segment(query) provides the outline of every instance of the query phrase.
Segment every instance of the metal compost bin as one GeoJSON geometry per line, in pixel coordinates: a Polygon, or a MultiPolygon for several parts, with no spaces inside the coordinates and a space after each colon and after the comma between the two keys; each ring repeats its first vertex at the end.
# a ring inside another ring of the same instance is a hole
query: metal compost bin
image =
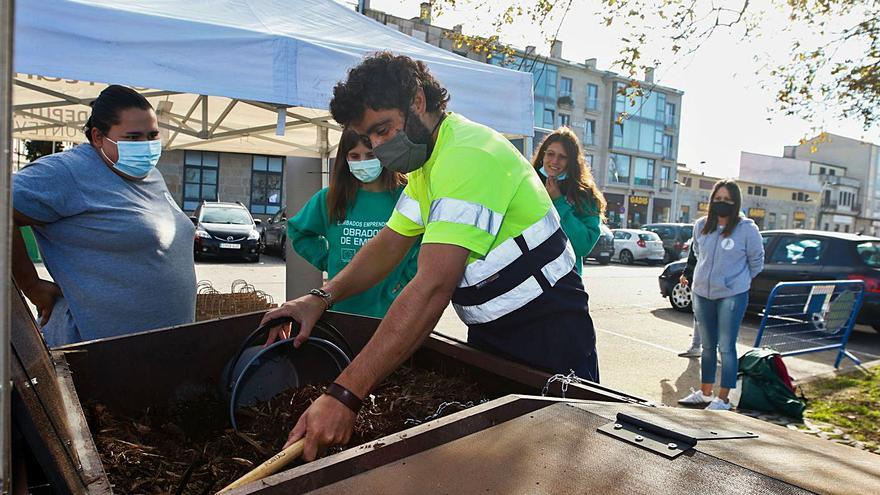
{"type": "MultiPolygon", "coordinates": [[[[23,299],[18,295],[13,298],[12,347],[19,359],[14,370],[14,421],[56,493],[112,493],[81,405],[97,401],[117,413],[135,414],[148,408],[166,406],[217,392],[222,371],[245,337],[258,325],[263,313],[259,312],[67,346],[50,351],[45,347],[23,299]]],[[[433,333],[409,361],[410,366],[442,373],[466,374],[495,398],[511,394],[539,394],[552,374],[484,353],[454,340],[433,333]]],[[[329,312],[322,321],[336,328],[355,352],[359,351],[373,334],[381,320],[329,312]]],[[[571,384],[567,387],[566,396],[570,398],[649,405],[648,401],[596,384],[571,384]]],[[[263,493],[267,488],[260,483],[240,488],[236,493],[263,493]]],[[[513,417],[511,410],[491,418],[491,425],[513,417]]],[[[555,381],[549,388],[549,395],[559,395],[561,383],[555,381]]],[[[337,455],[363,451],[363,447],[354,447],[337,455]]],[[[329,458],[312,465],[317,468],[327,462],[329,458]]],[[[545,401],[531,401],[530,404],[549,404],[545,401]]]]}

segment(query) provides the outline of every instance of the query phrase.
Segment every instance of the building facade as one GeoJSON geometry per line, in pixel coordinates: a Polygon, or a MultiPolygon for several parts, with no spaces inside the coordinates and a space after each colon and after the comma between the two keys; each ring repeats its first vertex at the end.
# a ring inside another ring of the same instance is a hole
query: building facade
{"type": "MultiPolygon", "coordinates": [[[[753,220],[761,230],[786,229],[815,229],[819,218],[819,194],[822,188],[817,185],[802,187],[786,187],[760,181],[748,180],[741,175],[737,182],[742,192],[742,213],[753,220]]],[[[720,178],[699,173],[681,166],[678,171],[680,183],[677,192],[675,210],[677,214],[676,221],[690,223],[708,213],[710,197],[714,185],[720,178]]]]}
{"type": "Polygon", "coordinates": [[[848,227],[850,232],[861,232],[872,235],[880,235],[880,146],[863,141],[833,134],[827,134],[794,146],[785,147],[785,155],[802,160],[809,161],[812,165],[811,172],[823,185],[823,204],[826,210],[821,223],[821,229],[828,223],[828,230],[836,230],[848,227]]]}
{"type": "Polygon", "coordinates": [[[610,226],[636,228],[648,223],[674,221],[673,203],[677,181],[676,161],[678,153],[682,91],[654,84],[652,70],[647,72],[643,81],[635,81],[612,72],[598,69],[594,58],[578,63],[564,59],[562,54],[563,42],[556,39],[549,48],[549,53],[541,53],[532,46],[506,53],[489,54],[453,44],[450,38],[462,33],[460,25],[450,30],[431,25],[430,10],[424,3],[418,17],[407,19],[366,8],[365,14],[381,23],[434,45],[473,59],[533,74],[535,121],[534,138],[513,141],[529,159],[545,136],[560,126],[567,126],[574,130],[584,146],[585,159],[608,202],[608,222],[610,226]]]}
{"type": "Polygon", "coordinates": [[[259,155],[202,151],[177,150],[164,151],[157,168],[162,172],[171,195],[186,213],[192,213],[201,201],[239,202],[250,210],[255,218],[267,219],[280,210],[285,204],[284,190],[286,157],[269,155],[259,155]]]}

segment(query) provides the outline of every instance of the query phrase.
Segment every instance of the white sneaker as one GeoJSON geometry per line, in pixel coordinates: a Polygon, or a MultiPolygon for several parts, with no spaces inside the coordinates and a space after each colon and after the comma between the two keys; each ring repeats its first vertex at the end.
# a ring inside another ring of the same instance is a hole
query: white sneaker
{"type": "Polygon", "coordinates": [[[692,387],[691,394],[682,399],[678,400],[678,403],[684,405],[704,405],[713,402],[714,397],[711,395],[707,396],[702,394],[701,390],[694,390],[692,387]]]}
{"type": "Polygon", "coordinates": [[[692,347],[686,351],[678,354],[679,357],[684,357],[688,358],[695,357],[701,357],[702,351],[701,347],[692,347]]]}
{"type": "Polygon", "coordinates": [[[732,406],[730,402],[726,402],[718,398],[714,398],[706,408],[706,410],[730,410],[732,406]]]}

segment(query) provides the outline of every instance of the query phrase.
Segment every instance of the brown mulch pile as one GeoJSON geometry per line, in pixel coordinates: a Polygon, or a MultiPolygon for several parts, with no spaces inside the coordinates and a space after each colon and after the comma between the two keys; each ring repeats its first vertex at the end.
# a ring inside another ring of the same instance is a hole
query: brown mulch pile
{"type": "MultiPolygon", "coordinates": [[[[116,416],[101,403],[87,406],[87,415],[103,464],[116,493],[133,494],[202,494],[215,493],[281,450],[289,432],[302,412],[322,393],[323,387],[307,386],[295,391],[288,391],[263,404],[239,410],[237,416],[240,432],[236,434],[229,426],[226,403],[213,399],[177,404],[167,409],[150,409],[138,418],[116,416]]],[[[478,403],[489,398],[478,386],[465,378],[448,377],[428,371],[403,367],[387,378],[367,400],[357,419],[352,439],[347,446],[334,448],[331,453],[377,439],[413,426],[412,420],[420,421],[433,416],[444,402],[478,403]]],[[[444,409],[437,417],[462,410],[462,405],[453,405],[444,409]]]]}

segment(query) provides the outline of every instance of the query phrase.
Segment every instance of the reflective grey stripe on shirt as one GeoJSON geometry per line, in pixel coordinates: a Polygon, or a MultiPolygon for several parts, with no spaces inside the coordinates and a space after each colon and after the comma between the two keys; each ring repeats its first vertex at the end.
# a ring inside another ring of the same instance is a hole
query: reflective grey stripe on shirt
{"type": "Polygon", "coordinates": [[[527,304],[541,295],[543,291],[538,281],[533,277],[528,277],[523,283],[503,294],[482,304],[470,306],[453,305],[456,312],[465,324],[472,325],[486,323],[497,319],[527,304]]]}
{"type": "Polygon", "coordinates": [[[413,199],[404,192],[402,192],[394,208],[402,215],[414,223],[420,226],[424,226],[421,214],[420,206],[417,200],[413,199]]]}
{"type": "Polygon", "coordinates": [[[551,286],[555,286],[558,281],[566,275],[571,272],[575,265],[576,259],[571,243],[567,241],[565,251],[558,257],[543,267],[541,271],[551,286]]]}
{"type": "MultiPolygon", "coordinates": [[[[462,321],[468,325],[473,325],[491,322],[508,314],[526,305],[541,295],[544,290],[533,275],[516,287],[482,304],[470,306],[465,306],[454,304],[454,308],[462,321]]],[[[566,249],[560,256],[542,267],[541,272],[552,286],[574,269],[576,258],[570,243],[566,243],[566,249]]]]}
{"type": "Polygon", "coordinates": [[[432,202],[427,222],[446,222],[475,227],[493,236],[498,235],[504,215],[494,211],[478,203],[452,198],[439,198],[432,202]]]}
{"type": "MultiPolygon", "coordinates": [[[[514,238],[510,238],[490,251],[484,259],[475,261],[467,266],[459,287],[469,287],[477,284],[499,272],[522,255],[521,251],[514,238]]],[[[545,216],[522,232],[523,237],[529,249],[533,249],[545,241],[560,228],[559,216],[555,208],[551,206],[545,216]]]]}

